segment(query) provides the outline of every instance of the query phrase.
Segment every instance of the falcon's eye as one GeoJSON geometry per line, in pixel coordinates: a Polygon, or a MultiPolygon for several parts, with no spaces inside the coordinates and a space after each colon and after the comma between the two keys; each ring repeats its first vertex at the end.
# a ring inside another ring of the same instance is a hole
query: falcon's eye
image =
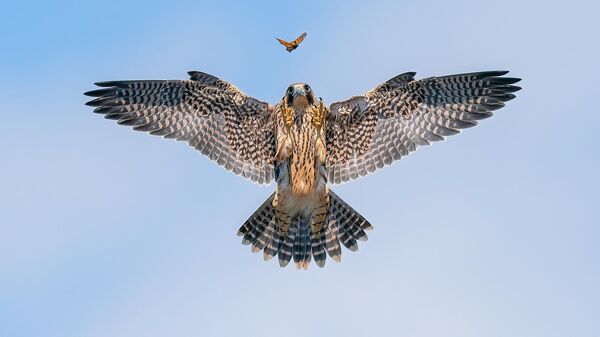
{"type": "Polygon", "coordinates": [[[306,84],[305,85],[305,90],[306,92],[310,92],[311,90],[310,86],[306,84]]]}
{"type": "Polygon", "coordinates": [[[293,90],[292,86],[290,86],[289,88],[288,86],[287,92],[291,94],[293,90]]]}

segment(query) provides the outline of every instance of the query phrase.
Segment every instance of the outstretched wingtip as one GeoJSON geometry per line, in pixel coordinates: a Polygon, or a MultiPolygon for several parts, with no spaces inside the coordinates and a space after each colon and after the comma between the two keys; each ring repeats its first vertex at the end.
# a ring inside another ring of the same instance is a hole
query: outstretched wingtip
{"type": "Polygon", "coordinates": [[[83,93],[83,95],[90,97],[98,97],[94,95],[94,92],[98,91],[96,90],[91,90],[93,91],[88,91],[83,93]]]}
{"type": "Polygon", "coordinates": [[[211,76],[203,72],[197,71],[195,71],[191,70],[193,71],[188,71],[187,73],[190,77],[191,80],[194,80],[199,79],[206,76],[211,76]]]}
{"type": "Polygon", "coordinates": [[[502,76],[507,74],[510,72],[507,70],[497,70],[495,71],[491,71],[487,72],[488,76],[502,76]]]}
{"type": "Polygon", "coordinates": [[[100,82],[95,82],[94,85],[101,87],[108,87],[113,86],[113,81],[102,81],[100,82]]]}
{"type": "Polygon", "coordinates": [[[207,84],[212,84],[219,80],[217,77],[207,73],[199,71],[189,71],[186,73],[190,76],[190,80],[201,82],[207,84]]]}
{"type": "Polygon", "coordinates": [[[111,88],[107,88],[103,89],[99,89],[88,91],[84,93],[85,96],[94,97],[100,97],[109,96],[115,91],[111,88]]]}

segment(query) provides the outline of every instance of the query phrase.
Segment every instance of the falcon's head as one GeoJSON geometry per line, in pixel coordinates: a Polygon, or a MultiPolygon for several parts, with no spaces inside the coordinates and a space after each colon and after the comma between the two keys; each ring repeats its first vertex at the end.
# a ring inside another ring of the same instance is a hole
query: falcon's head
{"type": "Polygon", "coordinates": [[[294,83],[288,87],[285,94],[284,99],[287,105],[294,107],[296,109],[304,109],[309,106],[314,104],[316,101],[315,96],[311,88],[308,84],[302,83],[294,83]]]}

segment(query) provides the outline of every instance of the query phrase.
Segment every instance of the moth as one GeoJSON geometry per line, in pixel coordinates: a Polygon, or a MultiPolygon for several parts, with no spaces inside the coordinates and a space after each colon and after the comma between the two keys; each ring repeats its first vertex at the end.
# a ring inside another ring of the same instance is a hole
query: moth
{"type": "Polygon", "coordinates": [[[290,42],[288,42],[282,39],[276,38],[279,42],[281,44],[286,47],[287,52],[291,52],[296,49],[299,45],[305,38],[307,35],[306,31],[299,36],[299,37],[294,40],[290,42]]]}

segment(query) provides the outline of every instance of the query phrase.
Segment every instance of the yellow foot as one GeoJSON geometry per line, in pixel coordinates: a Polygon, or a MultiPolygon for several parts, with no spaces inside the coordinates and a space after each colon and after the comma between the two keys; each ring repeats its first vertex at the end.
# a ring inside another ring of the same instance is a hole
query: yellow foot
{"type": "Polygon", "coordinates": [[[286,103],[284,103],[282,109],[284,115],[285,125],[289,128],[292,126],[293,122],[294,112],[293,108],[289,107],[286,103]]]}
{"type": "Polygon", "coordinates": [[[313,113],[313,124],[316,128],[320,130],[324,123],[325,114],[326,110],[325,110],[323,102],[321,98],[319,98],[319,100],[318,107],[312,109],[313,113]]]}

